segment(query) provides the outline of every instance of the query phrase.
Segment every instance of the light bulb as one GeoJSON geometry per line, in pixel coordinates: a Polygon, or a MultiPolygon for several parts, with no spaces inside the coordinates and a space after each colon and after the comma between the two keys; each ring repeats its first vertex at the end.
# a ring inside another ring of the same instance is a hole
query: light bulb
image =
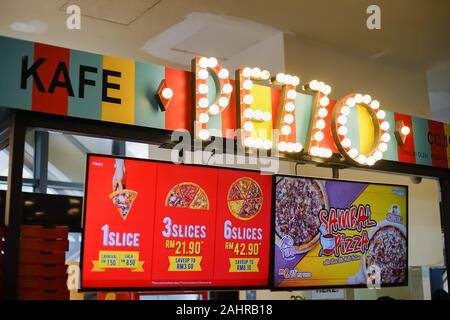
{"type": "Polygon", "coordinates": [[[262,120],[266,122],[270,121],[272,117],[271,113],[269,112],[264,112],[262,115],[262,120]]]}
{"type": "Polygon", "coordinates": [[[262,148],[263,146],[263,140],[259,138],[258,138],[254,140],[254,147],[257,148],[262,148]]]}
{"type": "Polygon", "coordinates": [[[294,116],[291,114],[287,114],[283,117],[285,118],[283,119],[286,124],[292,124],[294,120],[294,116]]]}
{"type": "Polygon", "coordinates": [[[207,108],[209,104],[209,102],[207,98],[203,97],[199,99],[198,104],[200,108],[207,108]]]}
{"type": "Polygon", "coordinates": [[[390,127],[390,126],[389,122],[385,121],[383,121],[380,125],[380,127],[382,130],[387,131],[390,127]]]}
{"type": "Polygon", "coordinates": [[[293,152],[294,150],[294,144],[292,142],[288,142],[287,145],[287,151],[289,152],[293,152]]]}
{"type": "Polygon", "coordinates": [[[323,119],[319,119],[316,123],[315,125],[316,127],[317,128],[321,130],[325,128],[326,124],[324,120],[323,119]]]}
{"type": "Polygon", "coordinates": [[[354,98],[348,98],[346,101],[347,106],[352,107],[354,107],[356,104],[356,102],[354,98]]]}
{"type": "Polygon", "coordinates": [[[229,71],[227,69],[223,68],[218,72],[218,77],[222,79],[225,79],[229,77],[229,71]]]}
{"type": "Polygon", "coordinates": [[[214,115],[218,114],[220,110],[218,105],[216,104],[212,104],[209,108],[209,113],[213,115],[214,115]]]}
{"type": "Polygon", "coordinates": [[[243,126],[243,128],[244,130],[249,132],[253,130],[253,126],[254,127],[252,122],[250,121],[246,121],[243,126]]]}
{"type": "Polygon", "coordinates": [[[292,90],[288,90],[287,94],[287,98],[292,100],[296,98],[297,94],[295,90],[291,89],[292,90]]]}
{"type": "Polygon", "coordinates": [[[314,147],[311,147],[309,153],[314,156],[319,156],[320,152],[320,148],[316,146],[312,146],[314,147]]]}
{"type": "Polygon", "coordinates": [[[253,82],[249,79],[248,79],[244,81],[243,84],[243,88],[246,90],[250,90],[252,88],[253,84],[253,82]]]}
{"type": "Polygon", "coordinates": [[[271,149],[273,145],[272,141],[270,140],[264,140],[263,143],[263,148],[267,150],[271,149]]]}
{"type": "Polygon", "coordinates": [[[249,105],[253,103],[253,99],[254,100],[252,95],[248,94],[244,96],[243,101],[244,103],[249,105]]]}
{"type": "Polygon", "coordinates": [[[371,96],[367,94],[363,96],[362,102],[366,104],[369,104],[372,100],[371,96]]]}
{"type": "Polygon", "coordinates": [[[276,76],[276,82],[281,83],[279,84],[284,84],[286,81],[286,75],[283,73],[278,73],[276,76]]]}
{"type": "Polygon", "coordinates": [[[377,151],[374,152],[373,156],[377,161],[382,159],[383,155],[383,153],[382,152],[377,150],[377,151]]]}
{"type": "Polygon", "coordinates": [[[278,150],[282,152],[286,151],[287,147],[287,143],[283,141],[282,141],[278,143],[278,150]]]}
{"type": "Polygon", "coordinates": [[[366,159],[367,159],[365,155],[363,154],[361,154],[357,156],[356,161],[361,164],[365,164],[366,163],[366,159]]]}
{"type": "Polygon", "coordinates": [[[386,152],[388,148],[388,145],[385,143],[380,143],[378,146],[378,150],[382,152],[386,152]]]}
{"type": "Polygon", "coordinates": [[[322,131],[318,131],[314,134],[314,138],[315,140],[320,142],[321,141],[324,139],[324,135],[322,131]]]}
{"type": "Polygon", "coordinates": [[[292,77],[293,79],[292,75],[288,74],[286,74],[285,80],[285,84],[290,85],[291,85],[292,81],[292,77]]]}
{"type": "Polygon", "coordinates": [[[289,112],[290,112],[294,111],[295,107],[295,104],[292,102],[287,102],[285,105],[285,110],[289,112]]]}
{"type": "Polygon", "coordinates": [[[370,104],[371,108],[374,110],[375,110],[379,109],[380,105],[379,101],[375,100],[373,100],[370,104]]]}
{"type": "Polygon", "coordinates": [[[243,113],[243,114],[245,118],[249,118],[249,119],[253,117],[253,110],[250,108],[246,108],[243,113]]]}
{"type": "MultiPolygon", "coordinates": [[[[262,71],[261,72],[261,76],[260,76],[262,80],[268,80],[270,77],[270,72],[268,70],[264,70],[262,71]]],[[[271,148],[270,146],[269,150],[271,148]]]]}
{"type": "Polygon", "coordinates": [[[332,89],[331,90],[331,86],[327,85],[325,85],[323,93],[326,95],[329,95],[330,94],[332,89]]]}
{"type": "Polygon", "coordinates": [[[341,142],[342,146],[345,148],[349,148],[351,145],[351,140],[348,138],[344,138],[341,142]]]}
{"type": "Polygon", "coordinates": [[[284,125],[281,129],[281,133],[284,135],[289,135],[291,133],[291,129],[289,125],[284,125]]]}
{"type": "Polygon", "coordinates": [[[201,140],[205,140],[209,138],[209,131],[206,129],[201,129],[198,134],[198,135],[201,140]]]}
{"type": "Polygon", "coordinates": [[[383,119],[384,119],[386,115],[385,111],[381,110],[379,110],[376,114],[378,119],[382,120],[383,119]]]}
{"type": "Polygon", "coordinates": [[[323,93],[325,86],[326,86],[324,82],[320,81],[318,84],[318,91],[322,92],[323,93]]]}
{"type": "Polygon", "coordinates": [[[228,98],[224,97],[220,97],[218,101],[219,106],[223,108],[227,106],[228,106],[229,102],[228,98]]]}
{"type": "Polygon", "coordinates": [[[353,148],[348,151],[348,155],[353,159],[357,157],[358,156],[358,152],[357,149],[353,148]]]}
{"type": "Polygon", "coordinates": [[[209,74],[207,70],[205,69],[199,69],[198,74],[198,78],[204,80],[206,80],[208,78],[209,74]]]}
{"type": "Polygon", "coordinates": [[[259,109],[255,110],[254,109],[253,118],[258,121],[262,120],[263,114],[261,110],[259,109]]]}
{"type": "Polygon", "coordinates": [[[326,158],[330,158],[333,154],[331,149],[327,148],[325,148],[325,152],[324,155],[326,158]]]}
{"type": "Polygon", "coordinates": [[[252,69],[248,67],[245,67],[242,71],[242,75],[247,78],[250,78],[252,74],[252,69]]]}
{"type": "Polygon", "coordinates": [[[261,69],[257,67],[256,67],[252,69],[251,77],[258,79],[260,78],[261,74],[261,69]]]}
{"type": "Polygon", "coordinates": [[[373,156],[369,156],[366,161],[367,165],[371,166],[375,164],[376,161],[374,157],[373,156]]]}
{"type": "Polygon", "coordinates": [[[208,66],[208,58],[204,57],[201,57],[199,60],[199,66],[202,68],[207,68],[208,66]]]}
{"type": "Polygon", "coordinates": [[[387,143],[388,142],[389,142],[391,138],[390,134],[386,132],[387,133],[382,134],[381,139],[382,141],[387,143]]]}
{"type": "Polygon", "coordinates": [[[341,125],[343,125],[347,123],[347,117],[345,115],[341,115],[337,118],[337,122],[341,125]]]}
{"type": "Polygon", "coordinates": [[[248,137],[244,139],[244,144],[245,146],[250,148],[254,146],[254,139],[252,137],[248,137]]]}
{"type": "Polygon", "coordinates": [[[200,113],[199,116],[199,122],[205,124],[203,123],[207,123],[209,121],[209,117],[207,113],[200,113]]]}
{"type": "Polygon", "coordinates": [[[211,68],[215,68],[217,66],[218,62],[218,60],[216,58],[212,57],[211,56],[208,60],[208,67],[211,68]]]}
{"type": "Polygon", "coordinates": [[[228,94],[230,94],[233,90],[233,86],[231,84],[227,83],[225,85],[224,83],[223,89],[223,93],[228,94]]]}
{"type": "Polygon", "coordinates": [[[317,91],[319,88],[319,84],[317,80],[313,80],[309,83],[309,87],[312,91],[313,90],[317,91]]]}
{"type": "Polygon", "coordinates": [[[173,90],[170,88],[165,88],[162,90],[162,94],[163,98],[167,99],[171,99],[173,96],[173,90]]]}
{"type": "Polygon", "coordinates": [[[298,86],[300,82],[300,78],[296,76],[293,76],[291,81],[291,85],[296,86],[298,86]]]}
{"type": "Polygon", "coordinates": [[[324,98],[323,96],[320,100],[320,105],[324,107],[328,106],[329,102],[330,102],[329,98],[324,96],[324,98]]]}
{"type": "Polygon", "coordinates": [[[356,103],[361,103],[363,100],[363,96],[360,94],[356,94],[354,97],[356,103]]]}
{"type": "Polygon", "coordinates": [[[198,87],[198,92],[201,94],[206,94],[208,91],[208,85],[204,84],[200,84],[198,87]]]}
{"type": "Polygon", "coordinates": [[[347,127],[345,126],[340,126],[338,129],[338,134],[342,135],[346,135],[348,131],[347,127]]]}
{"type": "Polygon", "coordinates": [[[298,143],[294,143],[294,152],[301,152],[301,151],[303,148],[302,144],[297,142],[298,143]]]}
{"type": "Polygon", "coordinates": [[[349,115],[351,111],[349,107],[347,106],[343,106],[340,110],[341,114],[343,114],[343,115],[347,116],[349,115]]]}
{"type": "Polygon", "coordinates": [[[402,135],[409,135],[410,131],[410,128],[407,126],[403,126],[400,131],[402,135]]]}
{"type": "Polygon", "coordinates": [[[319,117],[324,118],[328,115],[328,112],[326,108],[320,108],[318,111],[318,113],[319,117]]]}

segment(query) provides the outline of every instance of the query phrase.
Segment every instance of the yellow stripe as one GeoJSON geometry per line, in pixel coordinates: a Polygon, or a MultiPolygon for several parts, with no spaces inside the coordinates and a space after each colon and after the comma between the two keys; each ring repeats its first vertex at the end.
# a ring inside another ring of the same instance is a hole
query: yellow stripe
{"type": "MultiPolygon", "coordinates": [[[[259,109],[263,112],[270,112],[272,115],[272,107],[271,88],[266,86],[258,85],[253,85],[251,92],[254,99],[252,105],[252,109],[255,110],[259,109]]],[[[254,126],[254,130],[252,133],[252,138],[272,139],[272,120],[266,122],[261,122],[253,121],[254,126]]]]}
{"type": "Polygon", "coordinates": [[[134,124],[135,114],[135,70],[135,65],[133,61],[126,59],[104,56],[103,59],[103,68],[109,70],[121,72],[121,78],[109,76],[107,81],[110,83],[120,84],[120,90],[112,89],[108,89],[107,93],[108,97],[118,98],[122,100],[120,104],[106,102],[102,101],[102,113],[101,118],[102,120],[127,124],[134,124]]]}
{"type": "Polygon", "coordinates": [[[360,152],[366,154],[370,152],[373,145],[374,139],[374,128],[371,116],[370,116],[369,112],[362,107],[357,106],[357,110],[358,126],[359,136],[360,148],[360,152]]]}
{"type": "Polygon", "coordinates": [[[445,133],[447,144],[447,154],[448,164],[448,168],[450,168],[450,124],[444,124],[445,129],[445,133]]]}

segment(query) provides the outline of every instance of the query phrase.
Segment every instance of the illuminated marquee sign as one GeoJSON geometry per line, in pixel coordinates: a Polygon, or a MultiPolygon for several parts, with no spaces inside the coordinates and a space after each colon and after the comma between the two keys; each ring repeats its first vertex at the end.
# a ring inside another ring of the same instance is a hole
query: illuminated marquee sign
{"type": "Polygon", "coordinates": [[[244,66],[236,70],[234,80],[229,77],[233,73],[222,66],[215,57],[195,57],[192,62],[192,71],[187,71],[120,58],[105,56],[4,37],[0,37],[0,73],[0,105],[4,107],[169,130],[190,130],[196,140],[208,140],[213,136],[237,138],[240,144],[248,150],[270,150],[281,157],[291,154],[298,156],[306,155],[318,160],[340,155],[348,162],[360,165],[374,165],[379,159],[445,168],[450,168],[450,125],[438,122],[384,110],[379,102],[366,93],[351,93],[337,101],[332,99],[330,85],[318,80],[301,83],[299,76],[281,73],[273,75],[268,71],[256,66],[244,66]]]}

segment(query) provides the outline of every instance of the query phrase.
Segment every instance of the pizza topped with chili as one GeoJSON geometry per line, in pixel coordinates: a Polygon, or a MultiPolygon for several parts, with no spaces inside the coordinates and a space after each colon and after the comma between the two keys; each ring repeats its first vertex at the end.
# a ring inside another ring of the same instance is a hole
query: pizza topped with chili
{"type": "Polygon", "coordinates": [[[233,182],[229,189],[227,198],[229,210],[235,218],[242,220],[249,220],[255,217],[260,211],[262,207],[263,203],[263,196],[261,188],[258,183],[254,180],[248,177],[242,177],[233,182]]]}
{"type": "Polygon", "coordinates": [[[198,185],[192,182],[184,182],[176,185],[170,190],[166,198],[165,205],[169,207],[173,207],[186,208],[197,210],[209,210],[209,202],[208,197],[205,191],[198,185]]]}

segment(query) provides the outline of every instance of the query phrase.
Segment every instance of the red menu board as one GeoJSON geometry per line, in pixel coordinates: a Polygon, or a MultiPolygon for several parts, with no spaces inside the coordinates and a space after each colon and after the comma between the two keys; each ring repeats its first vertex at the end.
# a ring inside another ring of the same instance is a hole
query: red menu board
{"type": "Polygon", "coordinates": [[[145,160],[88,155],[87,166],[82,254],[82,289],[150,288],[221,287],[267,287],[269,266],[271,194],[272,180],[271,176],[249,171],[164,163],[145,160]]]}

